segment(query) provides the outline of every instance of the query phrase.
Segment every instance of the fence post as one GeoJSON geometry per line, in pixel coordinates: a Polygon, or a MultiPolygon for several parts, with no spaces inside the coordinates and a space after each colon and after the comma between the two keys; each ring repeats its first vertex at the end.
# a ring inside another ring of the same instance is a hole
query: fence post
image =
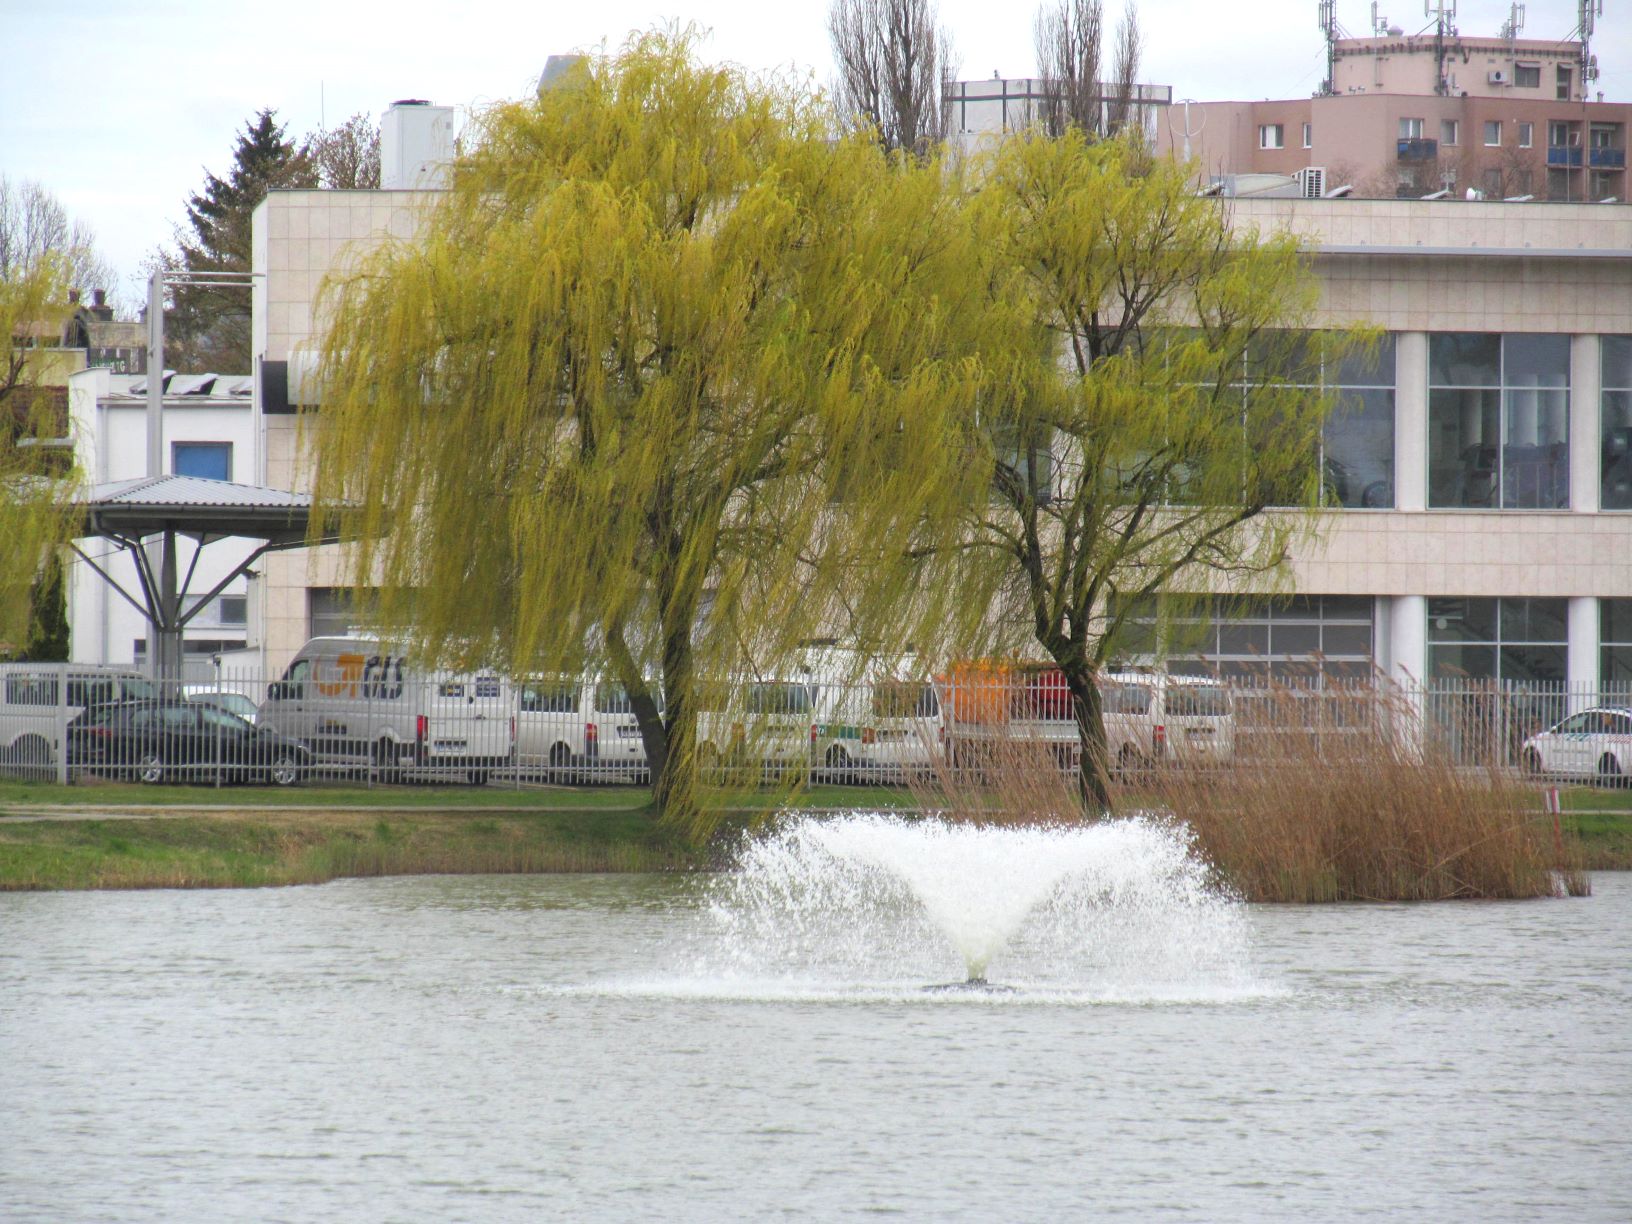
{"type": "Polygon", "coordinates": [[[67,698],[68,672],[67,664],[62,664],[58,669],[56,724],[55,780],[63,786],[69,782],[67,727],[68,729],[68,702],[67,698]]]}

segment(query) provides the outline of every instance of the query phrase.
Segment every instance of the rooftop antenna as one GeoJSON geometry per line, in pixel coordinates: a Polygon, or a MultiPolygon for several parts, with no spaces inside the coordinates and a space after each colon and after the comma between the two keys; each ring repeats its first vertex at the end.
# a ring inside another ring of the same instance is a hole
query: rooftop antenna
{"type": "Polygon", "coordinates": [[[1595,28],[1595,18],[1603,13],[1602,0],[1578,0],[1578,23],[1570,38],[1579,40],[1578,68],[1583,98],[1585,98],[1587,84],[1598,78],[1599,72],[1596,57],[1590,54],[1590,40],[1595,28]]]}
{"type": "MultiPolygon", "coordinates": [[[[1445,64],[1447,56],[1445,40],[1448,35],[1454,38],[1457,32],[1453,23],[1456,15],[1456,0],[1424,0],[1425,16],[1433,18],[1436,64],[1436,93],[1442,96],[1449,94],[1445,64]]],[[[1590,0],[1581,0],[1586,4],[1590,0]]]]}
{"type": "Polygon", "coordinates": [[[1347,33],[1338,22],[1335,15],[1335,0],[1318,0],[1318,23],[1326,42],[1327,74],[1315,96],[1335,96],[1335,69],[1337,54],[1336,43],[1338,39],[1347,37],[1347,33]]]}
{"type": "Polygon", "coordinates": [[[1511,5],[1509,18],[1501,28],[1500,37],[1510,43],[1517,39],[1524,26],[1525,14],[1525,5],[1516,2],[1511,5]]]}
{"type": "Polygon", "coordinates": [[[1373,37],[1383,37],[1387,35],[1389,27],[1388,17],[1379,15],[1380,4],[1378,0],[1373,0],[1371,7],[1371,20],[1373,37]]]}

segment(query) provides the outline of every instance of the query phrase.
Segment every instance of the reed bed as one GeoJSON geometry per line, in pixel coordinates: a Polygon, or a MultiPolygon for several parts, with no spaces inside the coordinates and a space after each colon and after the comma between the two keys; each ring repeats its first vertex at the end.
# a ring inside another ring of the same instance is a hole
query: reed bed
{"type": "MultiPolygon", "coordinates": [[[[1590,889],[1583,852],[1571,832],[1540,812],[1535,790],[1505,769],[1458,765],[1440,739],[1408,734],[1416,714],[1403,699],[1375,689],[1347,710],[1326,710],[1312,727],[1307,691],[1289,689],[1261,695],[1237,724],[1237,753],[1227,765],[1201,767],[1172,762],[1112,779],[1113,815],[1144,813],[1184,824],[1223,883],[1247,900],[1265,902],[1399,901],[1518,898],[1587,894],[1590,889]]],[[[912,786],[920,806],[955,819],[987,823],[1052,823],[1085,817],[1069,760],[1043,745],[1000,740],[984,745],[979,760],[957,771],[941,767],[912,786]]]]}

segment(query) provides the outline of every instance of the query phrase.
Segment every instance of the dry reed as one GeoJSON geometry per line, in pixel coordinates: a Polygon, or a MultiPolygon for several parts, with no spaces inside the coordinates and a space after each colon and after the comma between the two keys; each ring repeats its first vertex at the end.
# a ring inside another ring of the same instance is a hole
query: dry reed
{"type": "MultiPolygon", "coordinates": [[[[1579,845],[1539,811],[1535,791],[1507,770],[1459,766],[1436,737],[1407,735],[1416,715],[1406,700],[1380,686],[1334,699],[1347,705],[1321,707],[1315,719],[1307,690],[1274,690],[1237,710],[1236,752],[1228,764],[1200,768],[1173,761],[1112,780],[1115,813],[1143,812],[1183,822],[1194,832],[1196,849],[1241,896],[1255,902],[1395,901],[1583,895],[1590,890],[1579,845]]],[[[912,785],[920,806],[954,819],[984,822],[1050,823],[1083,817],[1075,781],[1059,748],[997,738],[981,745],[978,757],[938,767],[912,785]]]]}

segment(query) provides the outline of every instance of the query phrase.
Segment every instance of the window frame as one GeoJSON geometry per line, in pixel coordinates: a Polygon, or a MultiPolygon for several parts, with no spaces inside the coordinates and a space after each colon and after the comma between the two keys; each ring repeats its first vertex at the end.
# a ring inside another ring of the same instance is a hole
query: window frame
{"type": "Polygon", "coordinates": [[[1264,150],[1281,150],[1285,148],[1284,137],[1284,123],[1264,123],[1259,125],[1259,149],[1264,150]],[[1269,142],[1273,135],[1273,143],[1269,142]]]}
{"type": "Polygon", "coordinates": [[[1491,148],[1498,148],[1502,146],[1502,136],[1503,120],[1485,120],[1483,123],[1484,147],[1491,148]]]}

